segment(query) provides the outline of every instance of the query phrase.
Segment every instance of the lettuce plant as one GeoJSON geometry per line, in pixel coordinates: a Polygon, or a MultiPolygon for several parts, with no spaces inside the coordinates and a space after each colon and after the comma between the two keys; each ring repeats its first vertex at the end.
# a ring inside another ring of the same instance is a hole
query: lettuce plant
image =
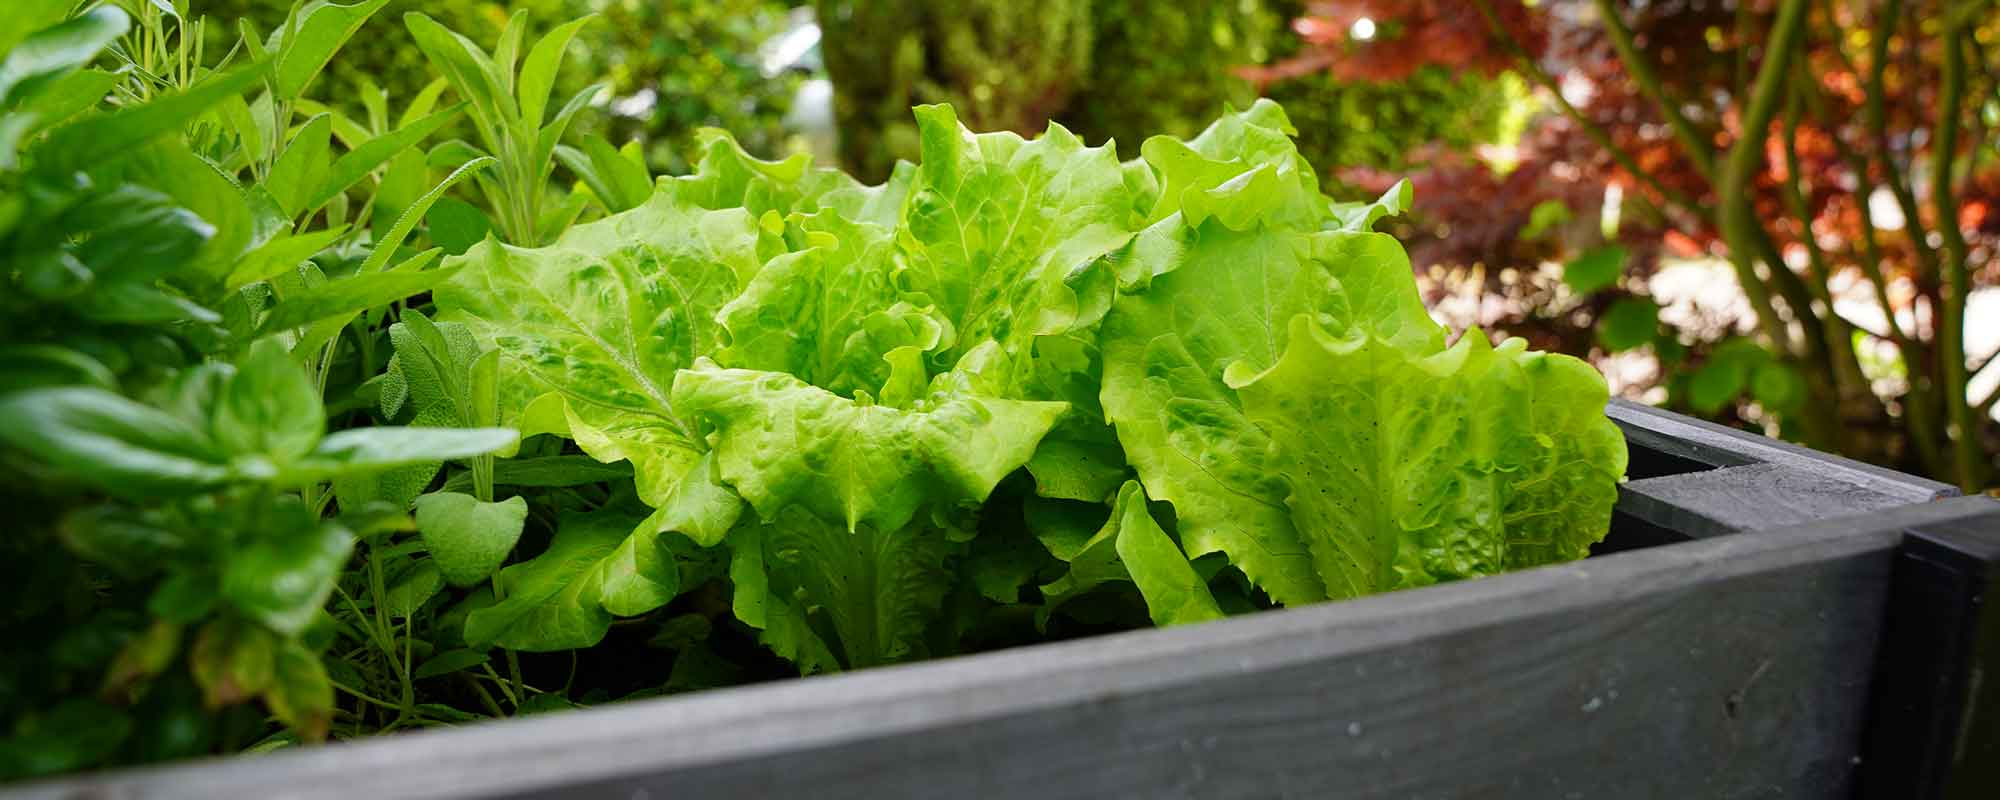
{"type": "MultiPolygon", "coordinates": [[[[560,433],[597,460],[632,464],[640,498],[655,510],[612,547],[602,519],[574,523],[602,542],[570,590],[501,604],[553,606],[473,632],[529,650],[586,646],[610,615],[640,614],[671,600],[699,547],[727,550],[734,614],[803,671],[872,665],[958,649],[961,635],[1009,607],[1032,606],[1041,625],[1065,603],[1109,582],[1135,586],[1158,624],[1206,619],[1236,608],[1348,597],[1581,557],[1605,532],[1625,462],[1621,436],[1604,416],[1605,384],[1586,364],[1466,332],[1454,345],[1423,309],[1402,247],[1370,227],[1408,202],[1406,186],[1371,204],[1334,204],[1322,195],[1280,107],[1263,101],[1186,141],[1157,136],[1128,164],[1055,126],[1038,138],[965,131],[947,105],[917,108],[923,160],[873,188],[804,161],[758,162],[717,133],[695,175],[660,180],[650,200],[531,250],[488,241],[448,266],[456,275],[435,294],[441,313],[502,353],[501,416],[526,434],[560,433]],[[598,619],[594,625],[522,629],[524,621],[563,615],[598,619]]],[[[538,561],[578,561],[570,548],[553,548],[538,561]]]]}

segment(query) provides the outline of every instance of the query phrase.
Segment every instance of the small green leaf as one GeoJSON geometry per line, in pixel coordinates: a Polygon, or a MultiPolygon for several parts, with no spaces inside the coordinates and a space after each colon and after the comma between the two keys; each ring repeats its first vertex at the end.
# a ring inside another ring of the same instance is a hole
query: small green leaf
{"type": "Polygon", "coordinates": [[[0,396],[0,441],[119,497],[142,497],[196,493],[248,477],[228,464],[204,435],[176,417],[100,389],[69,387],[31,390],[0,396]]]}
{"type": "Polygon", "coordinates": [[[329,172],[307,198],[306,209],[318,209],[360,181],[373,171],[456,119],[465,106],[460,104],[405,125],[396,131],[373,138],[349,151],[333,164],[329,172]]]}
{"type": "Polygon", "coordinates": [[[544,177],[552,168],[555,149],[575,117],[601,93],[609,89],[609,84],[600,82],[585,88],[572,97],[541,130],[537,137],[531,163],[539,165],[544,177]]]}
{"type": "Polygon", "coordinates": [[[278,54],[273,77],[273,88],[279,100],[289,101],[298,99],[339,50],[369,18],[387,4],[390,0],[372,0],[346,5],[324,0],[316,0],[298,11],[293,34],[285,39],[285,28],[275,31],[267,47],[278,54]]]}
{"type": "Polygon", "coordinates": [[[504,568],[494,579],[503,600],[490,607],[470,611],[465,626],[465,638],[472,646],[495,645],[510,649],[540,652],[589,647],[600,641],[608,630],[612,616],[598,601],[601,585],[596,568],[617,550],[632,530],[633,519],[611,510],[592,514],[567,514],[560,518],[554,538],[545,552],[530,561],[504,568]]]}
{"type": "Polygon", "coordinates": [[[481,651],[469,649],[457,649],[443,652],[431,657],[418,666],[413,675],[417,680],[442,676],[470,669],[488,661],[487,655],[481,651]]]}
{"type": "Polygon", "coordinates": [[[223,597],[239,610],[282,634],[295,635],[304,630],[328,599],[354,545],[354,536],[341,526],[327,521],[302,530],[295,528],[273,531],[232,554],[223,576],[223,597]]]}
{"type": "Polygon", "coordinates": [[[1605,245],[1583,253],[1564,266],[1562,279],[1577,295],[1587,295],[1616,284],[1629,254],[1619,245],[1605,245]]]}
{"type": "Polygon", "coordinates": [[[457,271],[457,267],[429,270],[423,268],[442,254],[435,250],[414,257],[391,272],[361,273],[292,295],[273,308],[257,329],[263,334],[295,328],[328,319],[345,320],[366,309],[389,304],[430,290],[451,278],[457,271]]]}
{"type": "Polygon", "coordinates": [[[318,391],[281,342],[267,338],[254,343],[217,398],[210,426],[218,444],[233,456],[256,454],[284,465],[310,453],[324,435],[325,413],[318,391]]]}
{"type": "Polygon", "coordinates": [[[1598,322],[1596,332],[1597,341],[1608,351],[1617,352],[1645,345],[1653,340],[1658,327],[1659,306],[1651,298],[1637,297],[1625,297],[1613,303],[1598,322]]]}
{"type": "Polygon", "coordinates": [[[86,65],[131,28],[129,15],[116,7],[100,6],[59,24],[30,34],[10,51],[0,51],[5,58],[0,63],[0,108],[18,104],[18,98],[32,95],[45,86],[86,65]]]}
{"type": "Polygon", "coordinates": [[[519,112],[513,97],[503,92],[498,74],[491,59],[478,45],[421,13],[409,12],[402,18],[419,48],[434,67],[447,78],[460,96],[471,103],[475,122],[487,129],[496,131],[519,112]]]}
{"type": "Polygon", "coordinates": [[[286,640],[276,646],[272,676],[263,694],[264,700],[274,716],[306,742],[317,743],[326,739],[335,709],[332,682],[320,658],[296,640],[286,640]]]}
{"type": "Polygon", "coordinates": [[[269,632],[233,619],[224,618],[213,621],[202,627],[188,653],[190,670],[203,692],[205,705],[212,710],[244,702],[262,693],[270,684],[274,675],[278,641],[269,632]]]}
{"type": "Polygon", "coordinates": [[[443,576],[455,586],[469,586],[485,579],[504,562],[521,536],[527,513],[525,497],[517,496],[498,502],[482,502],[469,494],[437,493],[417,498],[415,516],[420,534],[443,576]]]}
{"type": "Polygon", "coordinates": [[[1118,557],[1143,595],[1154,624],[1164,626],[1217,619],[1223,615],[1205,583],[1198,576],[1179,546],[1172,541],[1148,512],[1145,495],[1137,481],[1129,481],[1120,491],[1114,515],[1120,518],[1115,547],[1118,557]]]}
{"type": "MultiPolygon", "coordinates": [[[[494,485],[542,488],[577,486],[632,478],[632,466],[625,461],[605,464],[587,456],[570,455],[498,460],[494,466],[494,485]]],[[[473,483],[469,472],[458,472],[445,481],[443,491],[471,492],[473,483]]]]}
{"type": "Polygon", "coordinates": [[[261,186],[271,194],[287,217],[296,217],[306,209],[315,188],[327,179],[331,154],[332,114],[321,114],[310,119],[290,141],[261,186]]]}
{"type": "Polygon", "coordinates": [[[344,430],[326,436],[311,455],[290,466],[284,477],[289,482],[327,479],[337,475],[374,472],[399,466],[464,458],[492,453],[512,446],[518,442],[520,434],[509,428],[476,428],[468,429],[413,427],[377,427],[344,430]]]}
{"type": "Polygon", "coordinates": [[[377,242],[375,250],[359,269],[357,273],[366,274],[381,271],[408,237],[445,193],[462,181],[499,162],[491,157],[482,157],[464,163],[402,213],[386,235],[377,242]]]}
{"type": "Polygon", "coordinates": [[[134,637],[121,649],[107,671],[100,693],[107,701],[131,704],[144,684],[166,670],[179,650],[183,631],[179,625],[157,620],[145,630],[134,637]]]}
{"type": "Polygon", "coordinates": [[[214,574],[203,572],[176,572],[160,584],[147,600],[147,611],[160,620],[176,624],[192,624],[207,616],[214,608],[219,598],[219,588],[214,574]]]}
{"type": "Polygon", "coordinates": [[[492,229],[491,221],[478,207],[454,198],[442,198],[436,202],[427,217],[429,235],[433,242],[447,253],[454,256],[462,255],[471,248],[487,238],[492,229]]]}
{"type": "Polygon", "coordinates": [[[1748,387],[1752,371],[1770,359],[1770,354],[1753,341],[1743,338],[1732,338],[1716,346],[1690,380],[1690,406],[1701,414],[1714,415],[1735,400],[1748,387]]]}
{"type": "Polygon", "coordinates": [[[401,619],[414,616],[423,605],[443,589],[445,581],[436,561],[425,560],[416,563],[400,574],[389,584],[383,602],[385,611],[393,618],[401,619]]]}
{"type": "Polygon", "coordinates": [[[325,249],[346,232],[346,225],[294,235],[289,234],[277,236],[242,257],[226,280],[225,285],[231,291],[297,269],[300,264],[325,249]]]}
{"type": "Polygon", "coordinates": [[[572,21],[556,28],[537,42],[530,52],[522,67],[518,83],[519,106],[523,120],[539,125],[544,115],[564,53],[573,37],[581,28],[595,19],[595,15],[588,15],[572,21]]]}
{"type": "Polygon", "coordinates": [[[236,135],[243,155],[253,163],[267,163],[271,155],[271,148],[276,145],[264,136],[265,128],[248,100],[239,94],[225,97],[218,105],[218,110],[230,132],[236,135]]]}
{"type": "Polygon", "coordinates": [[[1557,200],[1548,200],[1539,203],[1531,209],[1529,223],[1520,230],[1519,238],[1532,241],[1543,237],[1558,226],[1568,223],[1574,216],[1566,204],[1557,200]]]}

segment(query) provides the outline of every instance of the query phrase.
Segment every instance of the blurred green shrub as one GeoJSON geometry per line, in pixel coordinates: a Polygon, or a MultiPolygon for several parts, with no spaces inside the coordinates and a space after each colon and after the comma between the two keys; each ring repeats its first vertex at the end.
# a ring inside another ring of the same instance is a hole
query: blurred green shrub
{"type": "MultiPolygon", "coordinates": [[[[783,30],[793,3],[782,0],[705,0],[701,2],[629,0],[394,0],[342,53],[315,94],[329,102],[348,105],[365,77],[386,89],[392,99],[413,97],[434,75],[399,19],[404,12],[419,11],[481,43],[497,40],[510,14],[525,9],[538,26],[595,12],[600,18],[580,32],[574,55],[561,74],[555,95],[565,97],[595,80],[611,80],[610,113],[580,117],[578,130],[606,135],[613,143],[641,140],[654,170],[681,173],[695,150],[694,132],[702,127],[726,127],[750,153],[770,157],[792,149],[781,123],[800,78],[795,75],[764,76],[758,47],[783,30]]],[[[247,17],[265,34],[283,23],[291,0],[197,0],[193,11],[210,17],[211,46],[225,47],[235,32],[234,18],[247,17]]]]}
{"type": "Polygon", "coordinates": [[[1441,68],[1424,68],[1402,80],[1383,84],[1345,83],[1323,72],[1268,87],[1266,94],[1283,104],[1300,133],[1299,150],[1311,163],[1336,169],[1357,167],[1393,172],[1410,170],[1425,151],[1412,144],[1433,144],[1452,152],[1469,152],[1482,144],[1518,139],[1522,101],[1528,90],[1512,77],[1487,78],[1473,74],[1456,74],[1441,68]]]}
{"type": "Polygon", "coordinates": [[[1217,115],[1224,103],[1244,108],[1257,96],[1251,84],[1233,74],[1236,67],[1266,61],[1274,40],[1283,39],[1287,17],[1280,5],[1262,0],[1192,0],[1182,3],[1163,3],[1146,0],[1100,0],[1092,5],[1092,66],[1081,90],[1056,118],[1091,142],[1115,138],[1124,158],[1136,157],[1143,138],[1156,134],[1190,138],[1217,115]]]}
{"type": "MultiPolygon", "coordinates": [[[[973,128],[1037,132],[1052,118],[1093,143],[1115,138],[1124,157],[1134,157],[1143,138],[1154,133],[1190,136],[1228,104],[1243,107],[1259,93],[1240,73],[1243,67],[1273,62],[1297,47],[1286,25],[1305,11],[1305,3],[1282,0],[1195,0],[1174,4],[1137,0],[1068,0],[1039,4],[978,0],[946,6],[907,0],[819,0],[815,6],[827,37],[822,46],[834,82],[844,165],[864,178],[881,179],[897,158],[913,158],[917,148],[909,105],[951,101],[973,128]]],[[[1319,73],[1279,84],[1269,94],[1284,104],[1298,128],[1300,150],[1315,165],[1403,169],[1413,142],[1436,142],[1457,149],[1502,139],[1523,91],[1513,82],[1427,69],[1391,84],[1352,84],[1319,73]]]]}
{"type": "Polygon", "coordinates": [[[842,165],[866,181],[885,179],[896,159],[913,159],[918,149],[911,105],[952,102],[964,124],[979,130],[1037,131],[1067,106],[1092,71],[1091,0],[1057,0],[1032,4],[1001,0],[970,0],[946,5],[914,0],[818,0],[817,19],[824,33],[822,52],[834,85],[842,165]]]}

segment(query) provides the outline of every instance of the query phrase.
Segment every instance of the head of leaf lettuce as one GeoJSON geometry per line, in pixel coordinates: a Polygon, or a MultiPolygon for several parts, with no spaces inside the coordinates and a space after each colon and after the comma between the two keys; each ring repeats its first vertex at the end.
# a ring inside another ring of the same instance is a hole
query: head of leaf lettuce
{"type": "Polygon", "coordinates": [[[531,650],[590,646],[614,618],[661,607],[704,568],[729,586],[733,616],[803,672],[858,667],[967,650],[1008,630],[1135,614],[1158,625],[1197,621],[1253,608],[1337,599],[1579,558],[1606,533],[1626,457],[1622,437],[1605,416],[1606,383],[1587,363],[1468,331],[1452,344],[1422,306],[1404,248],[1372,225],[1408,208],[1407,183],[1370,203],[1336,203],[1322,194],[1281,107],[1262,100],[1187,140],[1153,137],[1129,163],[1055,125],[1036,138],[966,131],[949,105],[916,108],[922,158],[875,187],[797,158],[761,162],[714,132],[693,175],[661,179],[648,200],[531,250],[489,241],[452,260],[456,273],[435,295],[441,320],[500,353],[498,419],[526,435],[560,435],[600,462],[630,462],[641,508],[565,518],[547,552],[496,577],[548,591],[508,591],[501,611],[473,611],[467,639],[531,650]]]}

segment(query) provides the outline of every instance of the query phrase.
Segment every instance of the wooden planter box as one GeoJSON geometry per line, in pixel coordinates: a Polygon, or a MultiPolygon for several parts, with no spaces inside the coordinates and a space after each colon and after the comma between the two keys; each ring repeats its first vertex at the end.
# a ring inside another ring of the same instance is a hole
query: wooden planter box
{"type": "Polygon", "coordinates": [[[1633,464],[1603,553],[1579,563],[1172,629],[1140,631],[966,657],[292,751],[24,785],[7,794],[38,798],[522,796],[661,798],[792,796],[835,798],[998,797],[1686,798],[1775,797],[1991,797],[2000,758],[2000,619],[1981,602],[2000,579],[2000,502],[1952,497],[1949,487],[1618,401],[1608,411],[1627,433],[1633,464]]]}

